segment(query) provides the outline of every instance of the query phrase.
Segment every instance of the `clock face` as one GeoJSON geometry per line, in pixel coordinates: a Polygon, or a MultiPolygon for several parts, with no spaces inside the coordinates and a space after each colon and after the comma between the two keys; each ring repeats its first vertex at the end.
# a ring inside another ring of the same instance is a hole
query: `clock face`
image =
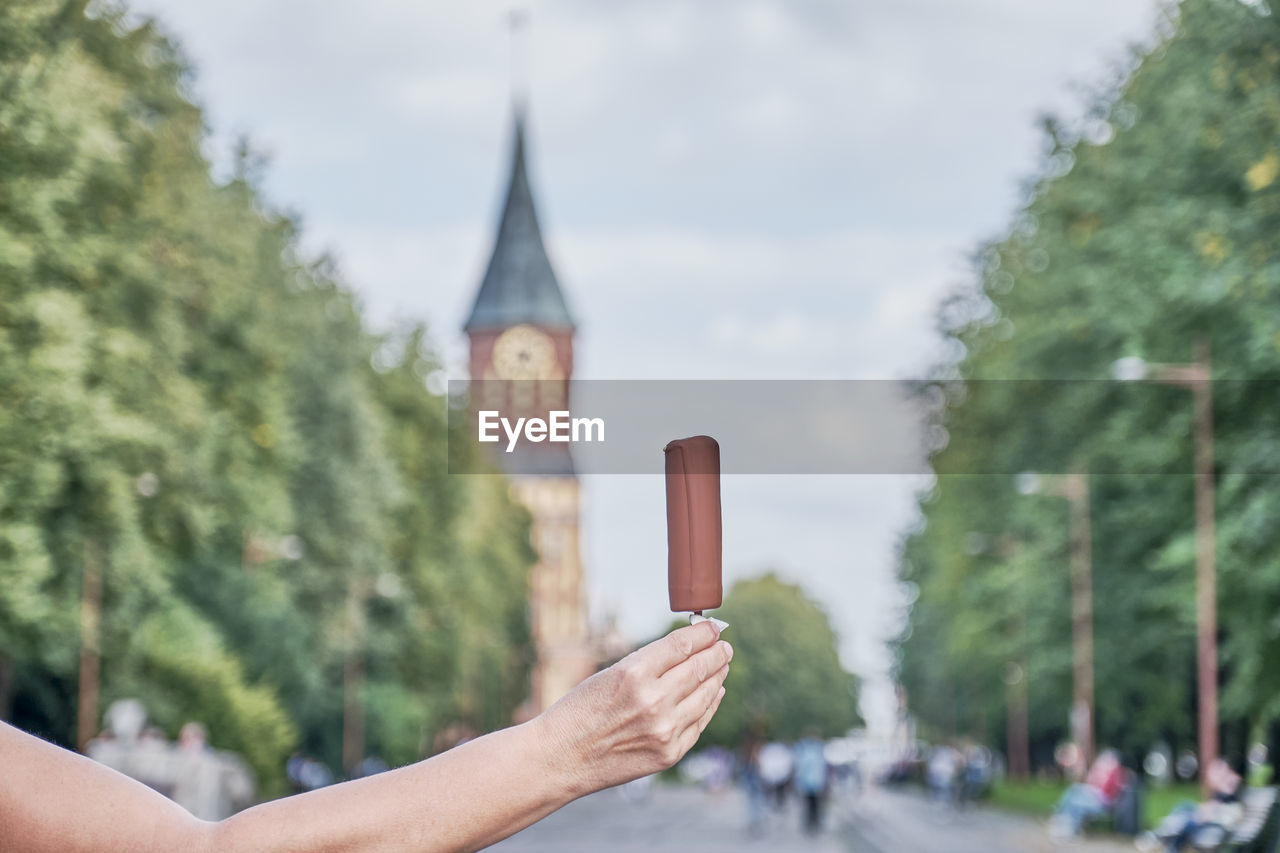
{"type": "Polygon", "coordinates": [[[558,372],[555,343],[550,336],[529,325],[516,325],[504,331],[493,344],[493,369],[498,378],[510,380],[531,380],[556,378],[558,372]]]}

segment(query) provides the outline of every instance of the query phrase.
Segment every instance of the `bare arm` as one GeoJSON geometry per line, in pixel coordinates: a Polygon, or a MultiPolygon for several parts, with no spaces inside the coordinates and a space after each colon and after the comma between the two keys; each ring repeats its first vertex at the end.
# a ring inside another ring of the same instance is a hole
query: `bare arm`
{"type": "Polygon", "coordinates": [[[152,790],[91,761],[0,724],[0,848],[34,851],[98,851],[181,850],[187,853],[210,851],[472,851],[496,842],[584,794],[670,767],[691,748],[719,705],[731,651],[708,622],[674,631],[588,680],[534,721],[482,737],[428,760],[379,775],[260,805],[214,825],[199,821],[152,790]]]}

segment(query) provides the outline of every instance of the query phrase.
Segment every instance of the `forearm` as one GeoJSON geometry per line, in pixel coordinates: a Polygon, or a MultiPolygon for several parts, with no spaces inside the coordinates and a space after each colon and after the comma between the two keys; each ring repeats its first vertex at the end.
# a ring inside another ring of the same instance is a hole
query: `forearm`
{"type": "Polygon", "coordinates": [[[554,742],[540,719],[474,740],[423,762],[364,779],[264,804],[231,817],[214,828],[213,849],[221,851],[359,851],[469,851],[487,846],[542,818],[585,792],[565,744],[554,742]]]}
{"type": "Polygon", "coordinates": [[[732,651],[709,622],[672,632],[589,679],[534,721],[477,739],[429,760],[383,774],[260,805],[217,824],[202,822],[145,786],[107,768],[0,723],[0,848],[44,853],[164,851],[235,853],[242,851],[472,851],[493,843],[540,819],[583,793],[669,768],[692,746],[718,708],[732,651]]]}
{"type": "Polygon", "coordinates": [[[0,723],[0,850],[20,850],[29,853],[88,853],[134,853],[138,851],[179,850],[189,853],[206,852],[211,824],[195,819],[180,806],[142,784],[94,762],[0,723]]]}

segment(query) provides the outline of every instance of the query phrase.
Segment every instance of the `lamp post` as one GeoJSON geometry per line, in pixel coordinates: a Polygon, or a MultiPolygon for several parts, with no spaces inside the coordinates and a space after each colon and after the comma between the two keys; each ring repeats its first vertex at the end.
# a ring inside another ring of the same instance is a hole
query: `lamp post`
{"type": "Polygon", "coordinates": [[[1194,345],[1192,362],[1188,364],[1154,364],[1137,357],[1122,358],[1113,364],[1113,375],[1120,381],[1149,381],[1190,389],[1193,395],[1196,558],[1197,664],[1199,718],[1198,725],[1201,783],[1205,786],[1205,773],[1209,765],[1218,755],[1218,689],[1214,469],[1212,399],[1212,375],[1209,344],[1206,338],[1198,338],[1194,345]]]}
{"type": "Polygon", "coordinates": [[[1070,507],[1070,573],[1072,597],[1073,699],[1070,720],[1073,739],[1080,749],[1083,767],[1087,768],[1092,761],[1095,749],[1095,706],[1093,607],[1089,486],[1088,475],[1079,472],[1053,476],[1024,472],[1018,476],[1018,491],[1024,495],[1044,494],[1067,499],[1070,507]]]}

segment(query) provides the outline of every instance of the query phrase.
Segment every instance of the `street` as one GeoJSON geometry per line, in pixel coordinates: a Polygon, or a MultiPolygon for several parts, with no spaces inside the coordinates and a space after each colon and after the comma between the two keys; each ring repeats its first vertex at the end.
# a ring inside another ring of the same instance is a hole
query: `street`
{"type": "Polygon", "coordinates": [[[811,839],[800,833],[797,804],[770,815],[763,832],[754,838],[745,831],[745,800],[738,790],[709,793],[695,788],[656,785],[645,800],[629,801],[616,790],[602,792],[574,803],[506,841],[489,848],[496,853],[565,853],[699,850],[703,853],[729,853],[744,850],[819,853],[914,853],[1050,853],[1067,849],[1084,853],[1119,853],[1134,850],[1130,843],[1102,838],[1068,844],[1050,841],[1041,822],[988,809],[974,809],[962,812],[944,811],[913,794],[874,790],[861,796],[838,798],[832,805],[823,834],[811,839]]]}
{"type": "Polygon", "coordinates": [[[732,853],[743,850],[777,851],[781,853],[804,850],[813,853],[844,853],[850,848],[831,830],[813,839],[805,838],[799,830],[799,815],[794,803],[785,813],[771,815],[762,835],[751,837],[746,832],[745,798],[736,788],[710,794],[698,788],[654,785],[643,800],[629,802],[618,789],[607,790],[577,801],[513,837],[488,849],[497,853],[583,853],[605,851],[612,853],[639,853],[643,851],[698,851],[702,853],[732,853]]]}

